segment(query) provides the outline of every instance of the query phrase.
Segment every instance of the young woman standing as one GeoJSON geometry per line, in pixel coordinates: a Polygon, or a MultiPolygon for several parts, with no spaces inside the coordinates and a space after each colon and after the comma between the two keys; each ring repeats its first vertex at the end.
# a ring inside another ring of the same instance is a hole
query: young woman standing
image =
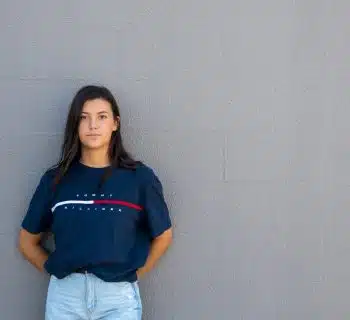
{"type": "Polygon", "coordinates": [[[97,319],[106,320],[141,320],[142,306],[137,280],[152,269],[171,243],[172,231],[168,209],[164,199],[161,183],[153,170],[144,164],[133,160],[123,147],[120,129],[120,115],[118,106],[112,94],[107,88],[98,86],[85,86],[78,91],[71,104],[67,120],[61,158],[57,165],[45,172],[32,198],[27,212],[23,220],[19,236],[19,250],[38,269],[51,274],[46,303],[45,320],[97,319]],[[55,250],[49,254],[39,245],[43,234],[49,230],[53,233],[55,241],[55,250]]]}

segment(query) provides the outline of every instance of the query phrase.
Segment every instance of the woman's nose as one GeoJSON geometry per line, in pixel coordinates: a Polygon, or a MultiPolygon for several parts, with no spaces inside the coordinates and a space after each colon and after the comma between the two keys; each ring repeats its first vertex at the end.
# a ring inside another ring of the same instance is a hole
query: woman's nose
{"type": "Polygon", "coordinates": [[[97,128],[97,123],[96,119],[90,119],[89,124],[90,129],[94,129],[97,128]]]}

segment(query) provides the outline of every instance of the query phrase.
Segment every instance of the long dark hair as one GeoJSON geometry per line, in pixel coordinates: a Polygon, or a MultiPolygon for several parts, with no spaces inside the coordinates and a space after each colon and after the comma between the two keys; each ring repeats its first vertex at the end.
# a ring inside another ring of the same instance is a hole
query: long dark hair
{"type": "MultiPolygon", "coordinates": [[[[110,90],[103,86],[89,85],[81,88],[75,95],[71,103],[67,119],[66,124],[60,159],[58,163],[54,166],[56,173],[55,172],[54,186],[56,186],[61,180],[75,161],[79,161],[81,154],[81,145],[78,133],[78,129],[83,106],[86,101],[92,100],[100,98],[109,102],[115,119],[120,116],[119,108],[116,100],[110,90]]],[[[119,167],[129,169],[135,169],[138,162],[133,159],[125,149],[122,142],[122,138],[119,124],[117,130],[112,133],[111,139],[108,151],[111,165],[106,170],[100,183],[99,188],[112,172],[113,168],[119,167]]]]}

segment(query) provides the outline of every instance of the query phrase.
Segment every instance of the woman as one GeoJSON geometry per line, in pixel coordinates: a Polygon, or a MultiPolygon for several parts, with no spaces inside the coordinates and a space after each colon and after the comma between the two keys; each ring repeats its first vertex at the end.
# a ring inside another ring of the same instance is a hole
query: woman
{"type": "Polygon", "coordinates": [[[36,268],[51,275],[46,302],[45,319],[50,320],[62,319],[67,320],[74,319],[137,320],[141,319],[142,308],[138,285],[138,280],[151,270],[170,244],[172,237],[171,223],[167,206],[164,200],[161,183],[151,168],[132,159],[123,147],[120,129],[120,115],[116,101],[110,91],[106,87],[86,86],[79,90],[72,101],[67,120],[61,158],[57,165],[45,172],[32,198],[27,212],[23,220],[19,238],[19,250],[36,268]],[[42,235],[49,230],[53,233],[55,241],[55,250],[49,254],[40,246],[42,235]]]}

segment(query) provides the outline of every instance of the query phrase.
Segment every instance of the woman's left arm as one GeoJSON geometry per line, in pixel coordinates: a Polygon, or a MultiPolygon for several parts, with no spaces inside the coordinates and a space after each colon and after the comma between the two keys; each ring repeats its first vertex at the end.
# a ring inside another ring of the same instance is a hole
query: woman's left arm
{"type": "Polygon", "coordinates": [[[146,261],[145,265],[137,270],[137,275],[138,279],[142,278],[144,275],[152,270],[158,261],[161,257],[166,252],[172,241],[172,228],[169,228],[169,229],[165,231],[160,235],[153,239],[148,257],[146,261]]]}

